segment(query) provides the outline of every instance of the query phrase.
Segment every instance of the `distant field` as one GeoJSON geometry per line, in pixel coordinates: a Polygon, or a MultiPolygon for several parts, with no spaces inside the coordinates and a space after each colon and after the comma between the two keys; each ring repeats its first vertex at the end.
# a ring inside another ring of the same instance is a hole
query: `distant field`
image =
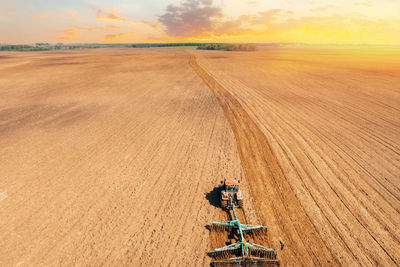
{"type": "Polygon", "coordinates": [[[205,266],[211,261],[207,254],[216,244],[205,227],[211,221],[227,218],[208,195],[221,179],[228,176],[241,177],[245,194],[245,210],[241,214],[248,223],[262,223],[268,226],[268,236],[258,242],[277,249],[282,265],[376,265],[391,266],[400,264],[400,214],[400,51],[393,49],[283,48],[263,47],[251,52],[185,50],[181,49],[110,49],[34,52],[0,52],[0,266],[79,265],[205,266]],[[280,241],[286,245],[280,252],[280,241]]]}

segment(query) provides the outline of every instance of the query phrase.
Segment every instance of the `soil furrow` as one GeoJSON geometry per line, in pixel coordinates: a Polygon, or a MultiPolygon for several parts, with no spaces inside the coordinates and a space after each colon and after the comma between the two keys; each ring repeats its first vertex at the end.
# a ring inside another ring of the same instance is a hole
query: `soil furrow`
{"type": "Polygon", "coordinates": [[[213,78],[197,64],[196,58],[192,55],[190,58],[190,65],[209,87],[218,99],[224,110],[234,132],[245,176],[249,184],[254,205],[258,216],[262,222],[270,227],[271,239],[276,240],[286,239],[290,246],[282,257],[282,263],[287,262],[288,255],[290,255],[303,264],[333,264],[337,262],[328,249],[314,227],[282,172],[277,160],[270,148],[268,141],[264,135],[235,98],[213,78]]]}

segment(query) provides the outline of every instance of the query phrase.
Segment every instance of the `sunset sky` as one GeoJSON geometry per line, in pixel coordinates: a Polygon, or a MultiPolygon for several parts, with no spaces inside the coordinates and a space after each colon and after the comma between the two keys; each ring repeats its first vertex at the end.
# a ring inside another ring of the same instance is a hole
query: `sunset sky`
{"type": "Polygon", "coordinates": [[[65,43],[125,43],[148,42],[295,42],[317,44],[400,44],[400,0],[213,0],[113,0],[0,0],[0,43],[14,43],[25,44],[38,42],[65,43]]]}

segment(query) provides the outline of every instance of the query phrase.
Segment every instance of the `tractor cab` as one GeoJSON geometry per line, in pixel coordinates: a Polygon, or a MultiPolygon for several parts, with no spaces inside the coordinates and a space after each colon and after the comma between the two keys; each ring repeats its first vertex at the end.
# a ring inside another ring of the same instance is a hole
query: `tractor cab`
{"type": "Polygon", "coordinates": [[[240,190],[239,185],[226,185],[225,188],[226,191],[231,192],[238,192],[240,190]]]}
{"type": "Polygon", "coordinates": [[[221,181],[222,185],[221,198],[221,206],[224,208],[231,208],[234,206],[242,207],[243,205],[243,194],[241,190],[240,189],[240,180],[237,180],[233,178],[225,178],[223,182],[221,181]]]}
{"type": "Polygon", "coordinates": [[[224,180],[224,182],[225,190],[229,192],[238,192],[240,188],[239,187],[240,180],[237,180],[233,178],[228,178],[224,180]]]}

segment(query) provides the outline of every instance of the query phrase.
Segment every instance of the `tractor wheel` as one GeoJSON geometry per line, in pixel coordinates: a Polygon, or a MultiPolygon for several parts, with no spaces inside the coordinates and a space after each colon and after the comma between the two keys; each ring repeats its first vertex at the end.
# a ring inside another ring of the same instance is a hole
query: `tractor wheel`
{"type": "Polygon", "coordinates": [[[221,206],[224,210],[226,208],[228,203],[227,202],[229,201],[225,200],[221,200],[221,206]]]}
{"type": "Polygon", "coordinates": [[[238,200],[238,204],[240,208],[243,208],[243,200],[238,200]]]}

